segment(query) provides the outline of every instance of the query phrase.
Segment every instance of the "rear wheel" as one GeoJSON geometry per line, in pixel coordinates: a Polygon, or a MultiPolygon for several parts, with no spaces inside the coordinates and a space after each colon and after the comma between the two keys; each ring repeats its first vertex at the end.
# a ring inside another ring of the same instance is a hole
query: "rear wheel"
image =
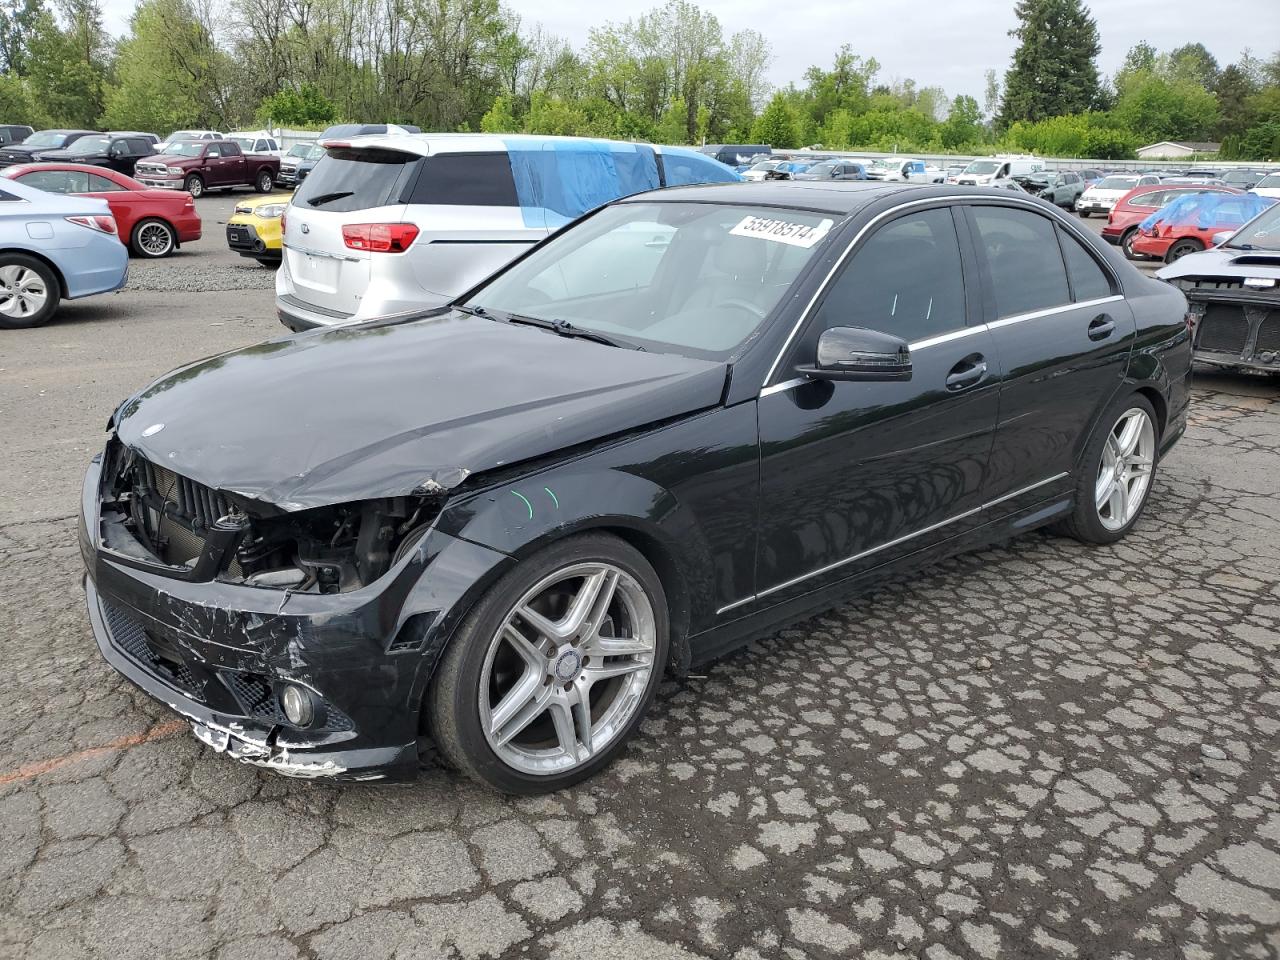
{"type": "Polygon", "coordinates": [[[1146,259],[1144,255],[1134,252],[1133,245],[1138,235],[1138,231],[1136,227],[1132,227],[1123,233],[1120,240],[1120,246],[1126,258],[1134,261],[1146,259]]]}
{"type": "Polygon", "coordinates": [[[1091,213],[1080,209],[1077,213],[1081,219],[1088,219],[1091,217],[1091,213]]]}
{"type": "Polygon", "coordinates": [[[40,260],[19,253],[0,253],[0,328],[16,329],[39,326],[48,321],[56,311],[60,298],[60,285],[52,269],[40,260]]]}
{"type": "Polygon", "coordinates": [[[1165,254],[1165,263],[1172,263],[1184,256],[1201,251],[1205,248],[1200,241],[1190,238],[1186,238],[1175,241],[1165,254]]]}
{"type": "Polygon", "coordinates": [[[1103,544],[1115,542],[1128,532],[1145,508],[1154,476],[1158,454],[1157,418],[1149,401],[1140,394],[1133,394],[1113,404],[1086,448],[1076,490],[1073,513],[1060,527],[1062,532],[1086,543],[1103,544]]]}
{"type": "Polygon", "coordinates": [[[490,589],[453,637],[433,680],[428,701],[431,732],[445,761],[500,792],[532,794],[557,790],[583,780],[610,763],[634,732],[652,700],[663,671],[668,645],[667,605],[660,580],[642,553],[610,535],[586,534],[562,541],[523,561],[490,589]]]}
{"type": "Polygon", "coordinates": [[[265,170],[259,173],[255,186],[258,193],[266,193],[270,192],[274,184],[274,177],[270,172],[265,170]]]}
{"type": "Polygon", "coordinates": [[[130,247],[139,257],[154,258],[162,258],[170,255],[176,247],[177,243],[176,233],[170,225],[162,220],[153,218],[141,221],[135,226],[131,236],[130,247]]]}
{"type": "Polygon", "coordinates": [[[197,198],[203,195],[205,191],[205,183],[201,177],[197,175],[189,175],[185,181],[185,189],[193,198],[197,198]]]}

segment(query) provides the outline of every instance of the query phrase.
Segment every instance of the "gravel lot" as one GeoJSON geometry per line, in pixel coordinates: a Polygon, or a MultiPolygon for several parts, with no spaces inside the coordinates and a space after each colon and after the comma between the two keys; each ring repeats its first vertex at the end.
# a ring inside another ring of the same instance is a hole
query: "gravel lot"
{"type": "Polygon", "coordinates": [[[207,237],[164,264],[134,264],[129,291],[71,306],[50,327],[0,336],[0,560],[6,573],[0,599],[0,732],[0,957],[425,958],[918,958],[1265,958],[1280,954],[1280,382],[1228,376],[1201,377],[1188,435],[1162,467],[1147,514],[1123,544],[1093,550],[1043,534],[958,559],[779,633],[680,685],[668,683],[640,738],[609,772],[559,797],[509,802],[436,770],[409,787],[336,786],[285,780],[219,758],[100,662],[85,620],[73,516],[84,460],[100,447],[106,415],[132,388],[182,361],[275,335],[269,271],[225,252],[221,230],[232,200],[216,196],[199,201],[207,237]]]}

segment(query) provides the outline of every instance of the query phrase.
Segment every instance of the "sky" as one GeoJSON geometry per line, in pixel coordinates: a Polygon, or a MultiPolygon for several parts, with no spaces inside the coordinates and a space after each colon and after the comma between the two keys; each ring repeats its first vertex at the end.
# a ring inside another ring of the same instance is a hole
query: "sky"
{"type": "MultiPolygon", "coordinates": [[[[965,92],[982,102],[985,70],[994,67],[1002,78],[1016,44],[1007,32],[1015,26],[1014,0],[695,0],[700,7],[718,18],[726,36],[747,27],[759,31],[770,41],[774,57],[769,79],[777,88],[800,80],[810,64],[829,65],[839,47],[847,41],[860,56],[876,58],[881,66],[880,81],[913,77],[918,86],[942,86],[950,97],[965,92]]],[[[1100,67],[1104,75],[1113,75],[1130,47],[1143,40],[1162,50],[1199,40],[1224,66],[1236,60],[1244,46],[1263,58],[1280,49],[1280,0],[1096,0],[1090,5],[1101,35],[1100,67]]],[[[635,17],[660,4],[662,0],[612,0],[607,4],[565,0],[504,0],[529,25],[539,22],[580,49],[591,27],[635,17]]],[[[105,0],[106,26],[112,34],[125,33],[135,0],[105,0]]]]}

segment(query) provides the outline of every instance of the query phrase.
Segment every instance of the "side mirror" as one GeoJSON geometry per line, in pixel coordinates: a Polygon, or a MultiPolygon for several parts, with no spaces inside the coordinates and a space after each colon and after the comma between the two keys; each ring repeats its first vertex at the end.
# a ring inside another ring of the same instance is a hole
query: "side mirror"
{"type": "Polygon", "coordinates": [[[1230,239],[1234,232],[1232,231],[1220,231],[1212,235],[1212,246],[1220,246],[1230,239]]]}
{"type": "Polygon", "coordinates": [[[818,340],[815,365],[800,365],[795,368],[798,373],[818,380],[875,381],[905,381],[912,377],[912,365],[907,341],[893,335],[859,327],[834,327],[823,331],[818,340]]]}

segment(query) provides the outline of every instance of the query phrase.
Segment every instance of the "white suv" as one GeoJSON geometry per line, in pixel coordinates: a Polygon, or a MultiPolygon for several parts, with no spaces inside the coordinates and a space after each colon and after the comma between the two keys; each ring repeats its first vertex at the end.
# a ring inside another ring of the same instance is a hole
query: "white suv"
{"type": "Polygon", "coordinates": [[[283,260],[276,277],[277,312],[282,324],[294,330],[366,320],[417,311],[449,302],[550,233],[589,210],[623,196],[670,185],[741,181],[733,169],[692,149],[575,138],[457,134],[387,134],[324,141],[326,154],[296,190],[283,220],[283,260]]]}

